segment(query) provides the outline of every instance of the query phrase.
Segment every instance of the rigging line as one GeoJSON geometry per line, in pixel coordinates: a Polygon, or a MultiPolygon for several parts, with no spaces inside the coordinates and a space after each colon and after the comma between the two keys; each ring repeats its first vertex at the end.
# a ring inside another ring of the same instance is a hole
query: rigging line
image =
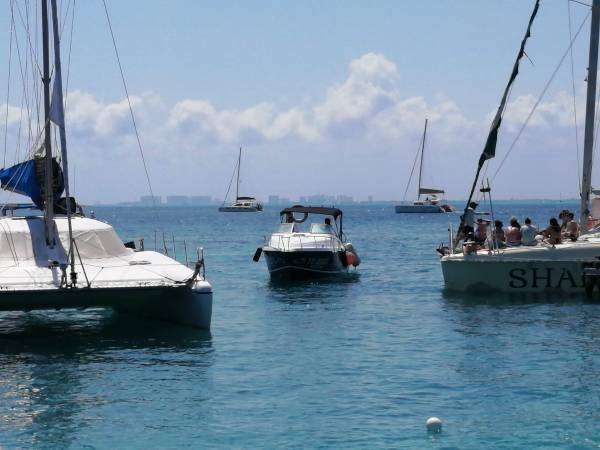
{"type": "MultiPolygon", "coordinates": [[[[15,148],[15,154],[14,158],[15,162],[20,151],[21,143],[21,136],[23,121],[23,113],[24,109],[27,113],[29,121],[30,120],[29,113],[29,108],[27,84],[28,76],[28,59],[25,60],[25,72],[23,69],[23,65],[18,39],[15,39],[15,47],[17,51],[17,57],[19,64],[19,69],[21,77],[22,87],[22,94],[21,98],[19,126],[17,136],[17,140],[15,148]]],[[[14,15],[12,19],[14,23],[14,15]]]]}
{"type": "Polygon", "coordinates": [[[587,7],[591,8],[594,7],[590,4],[586,3],[582,1],[576,0],[567,0],[570,2],[576,3],[587,7]]]}
{"type": "MultiPolygon", "coordinates": [[[[29,21],[27,16],[27,23],[24,21],[21,10],[18,4],[19,3],[16,3],[17,13],[18,11],[21,22],[26,31],[27,43],[28,41],[30,51],[33,51],[33,46],[31,42],[31,38],[29,30],[29,21]]],[[[38,61],[34,61],[37,68],[40,76],[42,76],[42,71],[37,62],[38,61]]],[[[27,10],[28,12],[28,8],[27,6],[27,10]]]]}
{"type": "MultiPolygon", "coordinates": [[[[30,41],[30,19],[29,4],[28,0],[25,4],[26,8],[25,10],[26,26],[26,32],[30,45],[28,46],[28,50],[26,54],[28,59],[32,61],[29,65],[31,68],[32,76],[31,74],[32,83],[34,83],[35,75],[35,71],[33,68],[33,63],[36,60],[33,58],[32,51],[33,50],[30,41]]],[[[32,123],[31,116],[32,116],[30,108],[28,108],[28,137],[27,144],[28,148],[31,144],[32,136],[32,123]]],[[[29,78],[29,72],[26,67],[27,74],[29,78]]],[[[35,94],[35,86],[33,90],[35,94]]],[[[33,102],[33,98],[30,100],[33,102]]]]}
{"type": "MultiPolygon", "coordinates": [[[[21,147],[21,138],[23,122],[23,108],[27,115],[28,126],[30,132],[31,122],[31,113],[29,92],[28,88],[29,76],[29,60],[28,53],[25,53],[25,68],[23,68],[23,63],[18,38],[16,35],[15,42],[15,47],[17,52],[17,56],[19,64],[19,70],[23,87],[21,102],[20,120],[17,138],[17,143],[14,158],[17,162],[21,147]]],[[[16,31],[16,22],[14,16],[14,12],[12,12],[11,17],[16,31]]]]}
{"type": "MultiPolygon", "coordinates": [[[[407,200],[406,199],[407,193],[410,186],[410,183],[412,179],[416,165],[420,151],[417,151],[415,156],[410,174],[409,178],[403,197],[403,201],[407,200]]],[[[422,143],[419,144],[419,149],[421,149],[422,143]]]]}
{"type": "Polygon", "coordinates": [[[547,82],[531,110],[526,119],[522,125],[504,157],[500,163],[493,176],[492,181],[494,180],[502,168],[508,157],[514,148],[528,124],[530,120],[543,98],[567,56],[574,43],[591,13],[591,10],[583,20],[576,33],[571,41],[569,46],[560,59],[550,78],[547,82]]]}
{"type": "MultiPolygon", "coordinates": [[[[3,167],[7,166],[6,165],[7,141],[8,137],[8,120],[10,97],[11,68],[12,62],[12,48],[14,28],[14,24],[11,20],[10,30],[9,49],[8,67],[7,88],[5,120],[4,148],[3,167]]],[[[13,8],[13,0],[11,0],[10,7],[12,11],[13,8]]]]}
{"type": "Polygon", "coordinates": [[[236,173],[238,163],[237,161],[234,167],[234,170],[231,177],[226,194],[222,204],[222,206],[225,205],[226,201],[227,201],[228,195],[230,191],[232,183],[236,173]]]}
{"type": "Polygon", "coordinates": [[[158,217],[156,206],[156,202],[144,154],[132,106],[123,70],[121,63],[115,38],[110,18],[106,0],[102,0],[110,32],[115,53],[123,85],[129,108],[130,114],[136,137],[140,154],[142,161],[148,185],[152,199],[153,209],[156,220],[158,217]]]}
{"type": "MultiPolygon", "coordinates": [[[[33,85],[35,100],[36,124],[38,135],[41,131],[41,104],[42,100],[41,89],[39,89],[39,82],[33,85]]],[[[34,29],[35,34],[34,36],[35,48],[35,52],[34,57],[37,62],[39,59],[39,27],[35,26],[34,29]]],[[[33,3],[35,3],[35,20],[37,24],[39,14],[39,2],[37,1],[33,3]]]]}
{"type": "Polygon", "coordinates": [[[69,42],[69,46],[67,62],[67,68],[65,89],[64,96],[64,110],[66,116],[67,109],[68,89],[70,76],[71,60],[73,39],[75,14],[76,0],[73,0],[73,4],[71,20],[71,24],[69,42]]]}
{"type": "MultiPolygon", "coordinates": [[[[569,51],[570,55],[571,77],[572,84],[573,106],[574,121],[574,125],[576,148],[577,168],[576,172],[578,177],[578,186],[581,187],[581,175],[579,171],[580,163],[580,154],[579,135],[577,115],[576,100],[576,92],[574,72],[574,63],[572,46],[571,45],[569,51]]],[[[572,27],[571,12],[570,1],[567,1],[568,11],[568,22],[569,38],[572,42],[572,27]]]]}

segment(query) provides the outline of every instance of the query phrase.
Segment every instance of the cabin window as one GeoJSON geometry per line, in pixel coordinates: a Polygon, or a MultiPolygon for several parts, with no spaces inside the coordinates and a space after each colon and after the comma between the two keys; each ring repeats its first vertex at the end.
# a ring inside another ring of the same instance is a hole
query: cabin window
{"type": "Polygon", "coordinates": [[[317,234],[332,234],[333,232],[332,227],[333,226],[322,223],[312,223],[310,229],[310,233],[317,234]]]}
{"type": "Polygon", "coordinates": [[[277,231],[279,233],[291,233],[295,224],[291,223],[281,223],[278,228],[277,231]]]}

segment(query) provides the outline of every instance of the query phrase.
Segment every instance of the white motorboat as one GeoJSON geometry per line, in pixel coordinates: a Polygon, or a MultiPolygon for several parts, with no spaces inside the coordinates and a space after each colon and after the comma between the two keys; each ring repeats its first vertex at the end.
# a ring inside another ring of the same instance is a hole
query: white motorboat
{"type": "Polygon", "coordinates": [[[259,212],[263,210],[263,205],[255,197],[249,196],[239,196],[240,177],[241,157],[242,149],[240,146],[237,164],[234,170],[234,175],[236,178],[236,196],[235,201],[228,205],[225,205],[231,186],[231,181],[228,188],[223,205],[219,209],[220,212],[259,212]]]}
{"type": "Polygon", "coordinates": [[[352,244],[345,241],[343,230],[342,211],[336,208],[316,207],[297,205],[280,211],[281,222],[276,232],[267,237],[264,245],[256,250],[254,261],[258,261],[262,253],[264,253],[271,276],[300,277],[323,275],[330,275],[347,273],[350,267],[355,268],[360,264],[360,260],[352,244]],[[307,219],[311,214],[326,216],[326,221],[308,224],[307,219]],[[301,214],[302,218],[297,218],[295,214],[301,214]]]}
{"type": "Polygon", "coordinates": [[[422,181],[424,154],[428,123],[426,118],[422,138],[409,178],[405,192],[405,198],[411,183],[415,168],[417,159],[420,158],[418,181],[417,198],[415,201],[411,202],[404,201],[395,206],[395,213],[438,213],[451,212],[455,209],[450,205],[441,203],[441,197],[445,191],[441,189],[422,187],[422,181]]]}
{"type": "MultiPolygon", "coordinates": [[[[459,245],[465,224],[463,216],[459,230],[449,246],[437,250],[442,253],[441,264],[446,288],[452,291],[471,291],[521,293],[589,293],[600,280],[599,262],[600,256],[600,229],[588,229],[594,218],[590,214],[591,171],[594,142],[594,117],[596,105],[596,87],[600,9],[600,0],[593,0],[588,73],[585,136],[581,191],[581,215],[580,226],[583,233],[576,242],[564,242],[554,245],[541,242],[534,246],[524,246],[500,248],[495,244],[488,244],[488,248],[480,248],[467,238],[461,249],[459,245]]],[[[490,131],[490,135],[479,161],[478,169],[467,204],[471,201],[480,171],[487,160],[494,157],[497,135],[508,93],[516,76],[520,59],[525,55],[524,48],[539,6],[537,0],[508,85],[490,131]]],[[[489,187],[481,189],[484,194],[490,191],[489,187]]]]}
{"type": "Polygon", "coordinates": [[[43,76],[42,81],[44,113],[40,142],[34,142],[26,160],[0,171],[0,179],[3,189],[28,196],[33,200],[35,209],[43,211],[43,215],[7,216],[6,212],[17,208],[7,205],[2,206],[3,216],[0,220],[0,311],[26,311],[42,309],[105,307],[146,317],[156,318],[210,330],[212,311],[212,287],[203,277],[203,258],[199,257],[194,270],[158,252],[130,248],[121,241],[112,227],[104,222],[84,217],[74,198],[70,196],[60,57],[59,20],[56,0],[41,0],[43,48],[43,76]],[[49,15],[48,1],[51,5],[54,66],[51,81],[49,15]],[[55,133],[59,135],[60,158],[53,156],[52,145],[55,133]],[[53,95],[49,94],[53,80],[53,95]]]}

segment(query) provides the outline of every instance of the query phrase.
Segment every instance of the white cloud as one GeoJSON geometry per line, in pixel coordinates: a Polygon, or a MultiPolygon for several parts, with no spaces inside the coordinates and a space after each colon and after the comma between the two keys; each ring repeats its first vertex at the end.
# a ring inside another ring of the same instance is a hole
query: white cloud
{"type": "Polygon", "coordinates": [[[349,67],[350,73],[345,82],[328,90],[325,101],[314,108],[315,121],[321,129],[334,128],[339,124],[356,122],[370,117],[386,109],[391,107],[399,101],[400,96],[395,83],[398,77],[396,66],[380,54],[369,53],[351,62],[349,67]]]}
{"type": "MultiPolygon", "coordinates": [[[[370,193],[384,197],[383,192],[402,192],[409,173],[426,116],[431,122],[429,174],[439,174],[433,183],[445,187],[451,196],[464,196],[465,180],[472,178],[472,170],[483,145],[493,111],[486,117],[468,118],[456,102],[445,96],[430,98],[412,95],[403,91],[400,70],[382,54],[368,53],[348,63],[347,78],[327,89],[319,101],[282,108],[268,101],[236,108],[220,108],[210,99],[185,99],[167,106],[158,94],[148,93],[131,97],[151,173],[160,173],[155,190],[159,193],[204,193],[220,196],[232,169],[233,153],[239,143],[249,147],[247,172],[262,180],[265,191],[290,195],[278,190],[277,185],[306,193],[329,192],[370,193]],[[294,169],[304,175],[291,181],[288,172],[271,169],[285,166],[293,155],[294,169]],[[190,188],[189,180],[201,179],[201,187],[190,188]],[[352,180],[362,180],[359,186],[352,180]]],[[[105,102],[89,92],[75,91],[69,93],[67,114],[70,148],[79,179],[86,179],[78,186],[119,186],[125,178],[131,186],[138,185],[141,192],[121,191],[128,197],[143,193],[145,184],[126,99],[105,102]]],[[[559,137],[571,139],[565,127],[572,127],[572,98],[564,92],[558,92],[541,103],[530,124],[526,147],[515,152],[534,150],[538,156],[541,148],[558,148],[559,137]]],[[[499,157],[527,116],[536,99],[531,94],[514,97],[508,105],[499,143],[499,157]]],[[[9,139],[20,122],[20,108],[9,106],[9,139]]],[[[583,119],[583,90],[577,100],[583,119]]],[[[532,187],[543,184],[538,178],[531,178],[532,187]]],[[[4,107],[0,107],[0,130],[3,124],[4,107]]],[[[87,196],[98,195],[93,187],[87,196]]],[[[505,170],[511,170],[509,161],[505,170]]]]}

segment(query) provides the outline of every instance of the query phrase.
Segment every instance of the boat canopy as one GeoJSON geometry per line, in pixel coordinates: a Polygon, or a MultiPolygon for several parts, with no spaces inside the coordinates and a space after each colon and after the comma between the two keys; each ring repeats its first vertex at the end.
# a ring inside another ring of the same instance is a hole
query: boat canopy
{"type": "MultiPolygon", "coordinates": [[[[0,267],[14,266],[16,264],[48,267],[48,261],[55,259],[57,255],[51,256],[45,243],[44,219],[40,217],[14,217],[12,218],[1,218],[0,225],[4,232],[0,236],[0,267]]],[[[73,238],[77,244],[78,256],[84,260],[95,260],[111,258],[121,259],[132,252],[124,246],[114,230],[110,225],[95,220],[79,217],[72,219],[73,238]]],[[[69,250],[69,232],[66,218],[56,218],[55,223],[55,239],[57,243],[56,248],[61,260],[65,260],[69,250]]],[[[31,273],[32,280],[38,274],[31,273]]]]}
{"type": "Polygon", "coordinates": [[[255,197],[245,196],[239,196],[235,199],[240,200],[255,200],[255,197]]]}
{"type": "Polygon", "coordinates": [[[427,188],[420,188],[419,190],[419,194],[444,194],[445,191],[441,189],[427,188]]]}
{"type": "Polygon", "coordinates": [[[341,210],[337,208],[322,207],[304,206],[300,205],[296,205],[285,209],[280,212],[280,215],[285,215],[289,213],[298,213],[313,214],[330,215],[336,219],[343,214],[341,210]]]}

